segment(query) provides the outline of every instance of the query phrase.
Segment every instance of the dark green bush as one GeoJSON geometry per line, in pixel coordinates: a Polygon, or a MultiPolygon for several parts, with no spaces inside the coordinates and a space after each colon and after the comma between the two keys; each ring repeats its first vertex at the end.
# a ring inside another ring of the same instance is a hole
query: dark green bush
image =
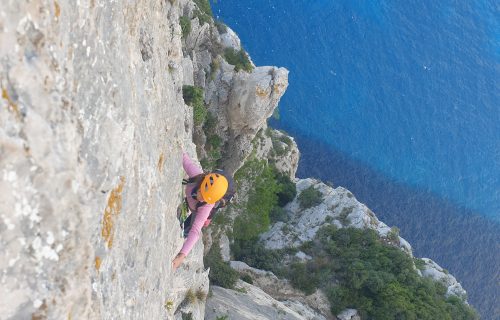
{"type": "Polygon", "coordinates": [[[277,193],[278,199],[278,205],[283,207],[284,206],[294,199],[297,193],[296,186],[296,184],[291,180],[289,176],[285,174],[280,172],[276,172],[276,179],[280,187],[280,191],[277,193]]]}
{"type": "Polygon", "coordinates": [[[247,274],[245,274],[241,276],[241,280],[242,280],[250,284],[253,284],[253,280],[251,276],[247,274]]]}
{"type": "Polygon", "coordinates": [[[270,213],[270,219],[272,223],[278,222],[279,221],[283,222],[287,222],[289,219],[288,215],[285,209],[284,209],[281,207],[277,206],[273,208],[270,213]]]}
{"type": "Polygon", "coordinates": [[[206,267],[210,267],[209,278],[212,284],[226,288],[232,289],[238,279],[238,273],[230,267],[228,263],[223,261],[221,256],[220,249],[218,242],[214,242],[210,250],[204,258],[204,263],[206,267]]]}
{"type": "Polygon", "coordinates": [[[419,258],[414,258],[415,265],[417,269],[422,270],[424,269],[425,265],[425,261],[419,258]]]}
{"type": "Polygon", "coordinates": [[[204,97],[203,89],[198,87],[187,85],[183,85],[183,97],[186,104],[193,107],[193,117],[195,125],[199,125],[203,124],[207,116],[208,112],[204,104],[203,95],[204,97]]]}
{"type": "Polygon", "coordinates": [[[188,85],[184,85],[183,88],[183,96],[184,102],[188,105],[193,106],[191,105],[203,103],[203,90],[202,88],[188,85]]]}
{"type": "Polygon", "coordinates": [[[191,22],[189,18],[185,16],[181,16],[180,19],[180,24],[182,32],[182,38],[184,39],[188,36],[191,31],[191,22]]]}
{"type": "Polygon", "coordinates": [[[247,53],[242,49],[238,51],[233,48],[226,48],[224,51],[224,56],[227,62],[230,64],[235,66],[235,71],[238,71],[243,70],[249,72],[253,71],[253,66],[250,61],[247,53]]]}
{"type": "Polygon", "coordinates": [[[223,34],[227,32],[227,26],[221,21],[216,20],[215,23],[217,29],[219,33],[219,34],[223,34]]]}
{"type": "Polygon", "coordinates": [[[319,284],[319,276],[316,274],[311,272],[310,268],[304,263],[293,263],[290,267],[288,278],[289,278],[293,286],[301,290],[308,295],[314,293],[319,284]]]}
{"type": "Polygon", "coordinates": [[[283,268],[280,266],[283,259],[283,250],[270,250],[265,248],[263,244],[256,238],[248,240],[235,240],[231,246],[231,250],[236,260],[242,261],[255,268],[271,271],[278,275],[283,274],[283,268]]]}
{"type": "Polygon", "coordinates": [[[322,202],[323,198],[322,193],[318,190],[316,190],[311,184],[311,186],[303,190],[300,194],[298,198],[301,209],[307,209],[318,205],[322,202]]]}
{"type": "Polygon", "coordinates": [[[286,135],[282,135],[281,137],[280,135],[280,141],[281,141],[288,145],[289,147],[292,146],[293,142],[291,138],[290,137],[286,135]]]}
{"type": "Polygon", "coordinates": [[[339,215],[339,220],[344,227],[350,223],[350,219],[348,218],[349,214],[353,211],[354,207],[343,207],[342,210],[339,215]]]}

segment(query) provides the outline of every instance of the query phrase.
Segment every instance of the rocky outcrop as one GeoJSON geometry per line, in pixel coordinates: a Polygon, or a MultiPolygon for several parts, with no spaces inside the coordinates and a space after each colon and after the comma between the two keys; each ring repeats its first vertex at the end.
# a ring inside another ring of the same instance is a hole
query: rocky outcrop
{"type": "Polygon", "coordinates": [[[231,261],[230,266],[241,274],[250,276],[254,284],[275,299],[281,301],[287,305],[292,309],[300,313],[307,319],[312,319],[319,320],[332,318],[330,311],[330,306],[327,297],[319,290],[310,295],[306,295],[302,292],[292,287],[290,283],[285,279],[280,279],[271,272],[250,267],[246,263],[239,261],[231,261]]]}
{"type": "Polygon", "coordinates": [[[287,174],[291,179],[295,179],[295,175],[298,167],[298,163],[300,155],[297,145],[294,139],[283,132],[270,128],[264,128],[266,129],[261,129],[255,138],[253,144],[256,158],[260,159],[264,159],[274,165],[278,171],[287,174]]]}
{"type": "Polygon", "coordinates": [[[423,276],[432,278],[432,279],[441,283],[447,288],[446,296],[454,295],[464,300],[467,298],[467,294],[460,284],[453,275],[450,274],[444,269],[431,259],[427,258],[420,259],[425,263],[420,271],[423,276]]]}
{"type": "Polygon", "coordinates": [[[229,319],[240,319],[257,320],[278,319],[301,320],[310,319],[293,310],[285,304],[276,300],[257,287],[239,280],[237,284],[237,290],[226,289],[215,286],[212,287],[212,297],[207,301],[206,320],[214,320],[225,316],[229,319]]]}
{"type": "MultiPolygon", "coordinates": [[[[266,121],[272,114],[288,85],[288,72],[285,68],[269,67],[254,67],[251,72],[241,71],[236,72],[234,66],[226,62],[224,56],[224,48],[241,49],[240,40],[230,28],[224,27],[225,32],[221,34],[216,26],[211,24],[200,25],[197,17],[191,12],[191,31],[185,40],[184,54],[186,58],[192,62],[192,78],[190,74],[186,78],[193,79],[193,84],[204,89],[205,99],[208,109],[217,120],[215,132],[222,138],[225,146],[222,167],[229,172],[235,172],[242,164],[252,149],[252,141],[259,130],[267,128],[266,121]]],[[[195,138],[199,147],[198,152],[202,158],[206,156],[202,147],[205,143],[204,131],[197,131],[195,138]]],[[[191,72],[191,64],[187,61],[183,61],[183,68],[185,72],[191,72]]]]}
{"type": "Polygon", "coordinates": [[[284,222],[278,222],[272,226],[268,232],[262,234],[261,238],[264,242],[266,247],[270,249],[280,249],[288,247],[297,247],[301,244],[314,238],[318,230],[324,225],[330,223],[335,225],[340,228],[344,227],[365,228],[375,229],[379,235],[398,246],[407,253],[411,255],[412,251],[408,242],[396,234],[391,237],[391,228],[382,222],[378,220],[374,213],[363,204],[357,201],[353,194],[347,190],[341,187],[333,188],[316,180],[308,178],[297,180],[297,193],[299,194],[305,189],[312,186],[317,190],[321,192],[323,199],[319,205],[306,209],[301,209],[299,202],[297,197],[285,207],[290,219],[286,224],[286,228],[284,222]]]}

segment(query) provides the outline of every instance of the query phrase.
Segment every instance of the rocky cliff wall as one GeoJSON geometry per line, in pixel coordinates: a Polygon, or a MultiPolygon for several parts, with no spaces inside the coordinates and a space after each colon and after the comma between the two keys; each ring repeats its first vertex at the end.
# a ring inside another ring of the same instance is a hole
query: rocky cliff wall
{"type": "Polygon", "coordinates": [[[204,303],[193,307],[182,305],[187,289],[208,291],[208,279],[202,263],[202,242],[198,244],[183,268],[174,274],[170,262],[182,244],[175,211],[180,199],[182,171],[181,150],[189,147],[190,134],[183,125],[189,112],[182,99],[183,68],[176,68],[182,61],[181,29],[178,21],[182,2],[171,1],[112,2],[104,1],[10,1],[2,2],[0,10],[0,72],[2,96],[0,102],[0,244],[1,257],[0,318],[5,319],[56,319],[167,318],[180,317],[181,310],[192,311],[196,319],[203,319],[204,303]]]}

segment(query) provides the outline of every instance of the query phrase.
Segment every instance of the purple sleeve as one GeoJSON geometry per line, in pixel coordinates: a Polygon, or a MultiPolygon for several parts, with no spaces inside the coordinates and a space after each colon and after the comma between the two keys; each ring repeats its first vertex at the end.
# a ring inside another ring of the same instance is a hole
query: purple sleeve
{"type": "Polygon", "coordinates": [[[185,152],[183,154],[183,167],[185,171],[190,178],[203,173],[202,169],[195,164],[185,152]]]}
{"type": "Polygon", "coordinates": [[[213,205],[208,204],[201,207],[197,210],[195,219],[192,225],[188,235],[180,252],[185,254],[187,256],[199,238],[201,233],[201,230],[211,211],[213,207],[213,205]]]}

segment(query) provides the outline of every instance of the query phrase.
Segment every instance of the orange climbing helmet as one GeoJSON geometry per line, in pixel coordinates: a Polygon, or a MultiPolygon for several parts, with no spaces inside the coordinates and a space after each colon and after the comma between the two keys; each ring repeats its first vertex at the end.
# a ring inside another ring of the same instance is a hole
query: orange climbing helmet
{"type": "Polygon", "coordinates": [[[228,181],[224,175],[216,173],[210,173],[205,175],[200,185],[200,192],[203,198],[206,203],[213,204],[220,200],[225,194],[228,189],[228,185],[229,185],[228,181]]]}

